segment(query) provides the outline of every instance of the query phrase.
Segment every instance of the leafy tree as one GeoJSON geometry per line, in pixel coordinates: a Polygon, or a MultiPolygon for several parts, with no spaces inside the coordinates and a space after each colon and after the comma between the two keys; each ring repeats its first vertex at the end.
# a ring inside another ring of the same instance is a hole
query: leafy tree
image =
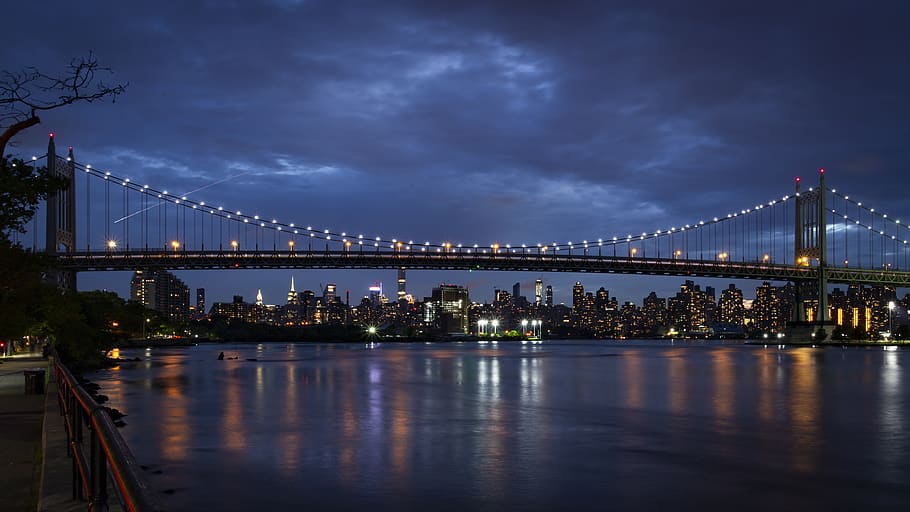
{"type": "Polygon", "coordinates": [[[47,199],[48,195],[65,188],[67,182],[62,177],[51,176],[44,167],[35,169],[21,160],[17,159],[10,160],[0,157],[0,242],[5,242],[9,245],[11,234],[15,232],[24,233],[27,225],[34,216],[40,201],[47,199]]]}
{"type": "Polygon", "coordinates": [[[42,72],[35,67],[29,67],[17,72],[4,71],[0,76],[0,134],[0,156],[4,156],[7,144],[13,137],[27,129],[40,123],[39,112],[53,110],[76,103],[91,102],[108,99],[112,100],[125,91],[127,84],[106,85],[97,75],[112,74],[111,70],[100,65],[94,54],[90,53],[86,56],[72,59],[65,71],[57,75],[50,75],[42,72]]]}

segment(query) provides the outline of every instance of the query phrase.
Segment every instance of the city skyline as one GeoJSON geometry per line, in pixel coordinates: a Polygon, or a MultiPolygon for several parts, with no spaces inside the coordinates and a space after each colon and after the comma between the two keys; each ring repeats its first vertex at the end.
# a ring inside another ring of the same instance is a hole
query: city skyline
{"type": "MultiPolygon", "coordinates": [[[[900,63],[907,36],[902,29],[909,9],[901,3],[806,2],[797,6],[780,3],[733,7],[713,2],[651,4],[643,6],[579,2],[559,6],[479,4],[470,9],[399,1],[380,5],[277,1],[250,5],[137,5],[74,9],[63,2],[14,4],[8,11],[12,19],[47,21],[40,38],[29,23],[11,24],[8,37],[30,42],[25,53],[8,44],[0,48],[7,71],[34,66],[51,73],[90,49],[130,87],[114,104],[79,105],[42,115],[42,123],[15,140],[9,152],[27,158],[44,150],[47,131],[57,132],[61,146],[74,145],[77,160],[161,187],[291,222],[381,236],[488,244],[508,240],[579,240],[661,229],[722,214],[793,192],[793,176],[811,177],[820,166],[829,169],[830,184],[901,219],[910,217],[899,183],[910,161],[899,122],[910,114],[906,91],[910,76],[900,63]]],[[[249,289],[258,281],[284,282],[281,272],[265,279],[250,271],[231,273],[180,274],[223,298],[234,288],[249,289]]],[[[412,279],[425,289],[445,279],[487,289],[541,276],[419,272],[412,279]]],[[[667,294],[677,285],[672,279],[623,276],[608,285],[624,295],[643,287],[667,294]]],[[[123,275],[82,273],[79,288],[125,290],[123,275]]],[[[551,274],[557,294],[565,297],[578,275],[551,274]]],[[[344,289],[356,290],[361,274],[348,270],[349,276],[332,278],[344,289]]],[[[318,283],[330,274],[311,270],[305,279],[318,283]]]]}

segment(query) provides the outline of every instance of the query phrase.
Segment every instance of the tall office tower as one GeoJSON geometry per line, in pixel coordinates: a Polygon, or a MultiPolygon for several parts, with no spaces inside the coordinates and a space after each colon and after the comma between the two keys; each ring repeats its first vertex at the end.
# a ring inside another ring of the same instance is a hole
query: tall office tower
{"type": "Polygon", "coordinates": [[[167,271],[145,271],[139,270],[134,273],[130,283],[130,300],[141,303],[147,307],[163,313],[171,319],[185,320],[189,317],[190,294],[189,289],[179,278],[167,271]]]}
{"type": "Polygon", "coordinates": [[[512,301],[514,302],[518,301],[521,296],[521,289],[520,282],[517,282],[513,285],[512,290],[512,301]]]}
{"type": "Polygon", "coordinates": [[[428,316],[433,323],[435,327],[443,332],[450,333],[468,333],[469,323],[469,317],[468,312],[470,304],[468,289],[456,285],[442,284],[438,287],[433,288],[430,308],[428,316]]]}
{"type": "Polygon", "coordinates": [[[535,305],[540,306],[542,302],[542,291],[543,286],[542,283],[542,279],[537,279],[535,282],[535,305]]]}
{"type": "Polygon", "coordinates": [[[398,286],[397,291],[397,299],[400,303],[405,300],[406,293],[406,284],[405,267],[400,267],[398,270],[398,277],[397,282],[398,286]]]}
{"type": "Polygon", "coordinates": [[[291,280],[290,289],[287,295],[287,304],[295,305],[299,304],[299,299],[298,294],[295,290],[294,279],[292,275],[291,280]]]}
{"type": "Polygon", "coordinates": [[[201,318],[206,315],[205,304],[205,288],[196,288],[196,308],[197,316],[201,318]]]}
{"type": "Polygon", "coordinates": [[[258,306],[262,306],[263,304],[263,298],[262,294],[261,289],[258,289],[256,299],[256,303],[254,303],[258,306]]]}
{"type": "Polygon", "coordinates": [[[580,282],[576,282],[573,288],[573,308],[577,308],[581,307],[583,301],[584,293],[584,287],[580,282]]]}
{"type": "Polygon", "coordinates": [[[336,286],[334,283],[330,283],[325,286],[323,295],[324,303],[327,305],[335,300],[336,296],[336,286]]]}
{"type": "Polygon", "coordinates": [[[553,293],[552,286],[547,284],[546,289],[546,294],[545,303],[547,307],[552,307],[553,305],[553,293]]]}
{"type": "Polygon", "coordinates": [[[382,287],[381,282],[373,285],[368,288],[369,292],[369,301],[372,306],[376,307],[380,305],[380,298],[382,295],[382,287]]]}

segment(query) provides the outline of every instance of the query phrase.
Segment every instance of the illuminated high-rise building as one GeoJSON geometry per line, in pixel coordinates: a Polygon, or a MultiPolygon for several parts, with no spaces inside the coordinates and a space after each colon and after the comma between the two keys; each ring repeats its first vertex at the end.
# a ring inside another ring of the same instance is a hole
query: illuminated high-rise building
{"type": "Polygon", "coordinates": [[[325,286],[323,294],[323,299],[325,304],[327,305],[335,301],[336,297],[336,286],[334,283],[330,283],[325,286]]]}
{"type": "Polygon", "coordinates": [[[535,282],[535,305],[540,306],[542,303],[542,296],[543,298],[542,292],[543,290],[542,279],[537,279],[535,282]]]}
{"type": "Polygon", "coordinates": [[[178,278],[173,274],[164,270],[154,271],[147,271],[139,270],[134,273],[130,283],[130,300],[140,303],[149,308],[160,312],[172,319],[183,320],[188,318],[190,309],[190,295],[189,288],[178,278]]]}
{"type": "Polygon", "coordinates": [[[290,289],[287,295],[287,304],[294,305],[299,305],[299,298],[298,294],[295,289],[294,281],[294,277],[292,275],[291,280],[290,289]]]}
{"type": "Polygon", "coordinates": [[[206,308],[205,295],[205,288],[196,288],[196,313],[197,317],[204,317],[206,314],[205,306],[206,308]]]}
{"type": "Polygon", "coordinates": [[[406,289],[406,280],[405,267],[400,267],[398,270],[397,286],[398,284],[397,293],[397,299],[400,304],[404,301],[407,294],[406,289]]]}
{"type": "Polygon", "coordinates": [[[468,333],[469,325],[469,309],[470,303],[468,289],[456,285],[442,284],[438,287],[433,288],[432,297],[424,307],[428,308],[425,318],[433,323],[434,327],[445,333],[468,333]]]}
{"type": "Polygon", "coordinates": [[[262,289],[258,289],[257,292],[255,305],[259,306],[263,306],[263,298],[261,290],[262,289]]]}
{"type": "Polygon", "coordinates": [[[584,295],[584,288],[581,282],[576,282],[573,288],[573,308],[577,309],[582,306],[583,299],[584,295]]]}
{"type": "Polygon", "coordinates": [[[552,286],[547,284],[546,289],[546,294],[545,303],[547,307],[552,307],[553,305],[553,293],[552,286]]]}
{"type": "Polygon", "coordinates": [[[744,308],[742,291],[737,288],[734,284],[730,284],[728,288],[722,291],[717,307],[717,319],[720,323],[740,326],[744,325],[744,308]]]}

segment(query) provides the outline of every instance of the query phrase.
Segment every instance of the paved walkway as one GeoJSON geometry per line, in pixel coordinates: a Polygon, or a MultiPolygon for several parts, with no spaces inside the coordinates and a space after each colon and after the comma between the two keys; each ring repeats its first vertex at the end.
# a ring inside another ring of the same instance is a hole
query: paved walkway
{"type": "Polygon", "coordinates": [[[48,361],[38,358],[3,358],[0,367],[0,483],[0,508],[4,511],[36,511],[39,499],[42,458],[42,442],[46,394],[25,394],[25,378],[22,370],[37,368],[47,369],[48,361]]]}
{"type": "MultiPolygon", "coordinates": [[[[56,398],[56,383],[50,362],[40,357],[0,358],[0,512],[71,512],[88,510],[88,502],[73,500],[72,460],[67,454],[66,431],[56,398]],[[24,370],[44,368],[47,378],[45,394],[26,394],[24,370]]],[[[109,486],[108,510],[115,512],[122,511],[113,494],[113,488],[109,486]]]]}

